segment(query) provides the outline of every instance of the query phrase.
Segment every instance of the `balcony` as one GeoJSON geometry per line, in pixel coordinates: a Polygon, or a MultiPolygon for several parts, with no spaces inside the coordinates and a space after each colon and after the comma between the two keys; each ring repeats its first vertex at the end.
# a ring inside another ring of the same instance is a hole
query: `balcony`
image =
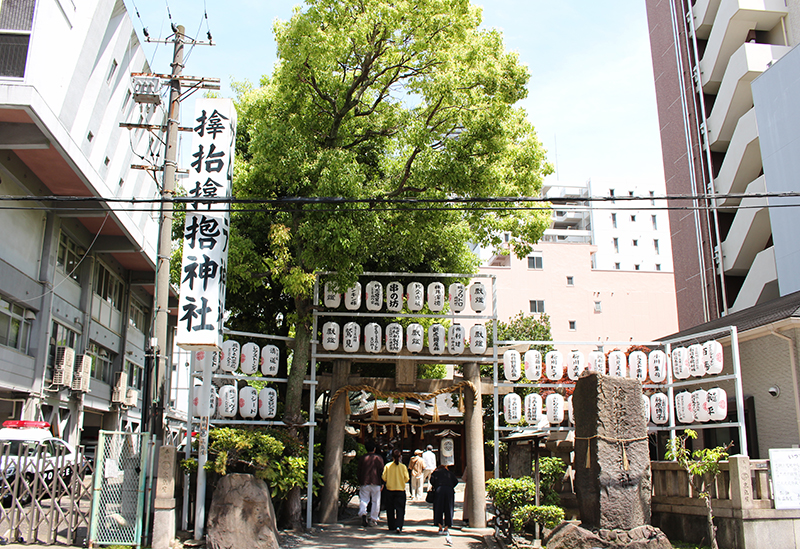
{"type": "Polygon", "coordinates": [[[730,313],[745,309],[766,301],[780,297],[777,280],[777,272],[774,251],[774,246],[764,250],[757,255],[738,294],[733,306],[729,309],[730,313]]]}
{"type": "MultiPolygon", "coordinates": [[[[769,240],[771,233],[771,227],[768,209],[768,203],[766,198],[746,198],[741,201],[740,208],[737,212],[726,238],[722,244],[723,270],[726,274],[741,276],[747,274],[757,255],[763,251],[769,240]]],[[[765,176],[761,176],[750,184],[747,188],[747,194],[766,193],[765,176]]]]}
{"type": "Polygon", "coordinates": [[[784,46],[777,46],[766,44],[744,43],[731,56],[721,82],[713,109],[708,119],[709,140],[712,151],[726,151],[739,118],[753,107],[751,82],[766,70],[770,64],[784,55],[791,48],[784,46]]]}
{"type": "Polygon", "coordinates": [[[552,219],[552,228],[565,228],[576,227],[584,221],[587,215],[585,212],[565,210],[555,210],[552,219]]]}
{"type": "MultiPolygon", "coordinates": [[[[735,128],[719,172],[715,179],[715,188],[717,193],[723,195],[730,193],[744,193],[746,188],[762,172],[762,165],[757,124],[756,122],[755,109],[749,109],[738,121],[735,128]]],[[[720,206],[725,207],[732,207],[738,205],[740,199],[721,199],[720,206]]]]}
{"type": "Polygon", "coordinates": [[[702,87],[706,93],[716,93],[719,87],[731,56],[745,41],[750,30],[767,31],[780,24],[781,18],[787,15],[787,9],[784,0],[722,0],[717,11],[700,66],[702,87]]]}
{"type": "Polygon", "coordinates": [[[720,4],[720,0],[698,0],[691,8],[692,18],[694,25],[694,30],[697,38],[707,40],[710,34],[714,20],[720,4]]]}

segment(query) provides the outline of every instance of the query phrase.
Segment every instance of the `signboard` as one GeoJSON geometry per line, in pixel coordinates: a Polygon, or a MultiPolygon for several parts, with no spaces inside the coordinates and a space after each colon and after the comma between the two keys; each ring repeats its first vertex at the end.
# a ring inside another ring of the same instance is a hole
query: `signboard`
{"type": "Polygon", "coordinates": [[[800,509],[800,449],[769,449],[770,469],[773,486],[773,496],[775,509],[800,509]]]}

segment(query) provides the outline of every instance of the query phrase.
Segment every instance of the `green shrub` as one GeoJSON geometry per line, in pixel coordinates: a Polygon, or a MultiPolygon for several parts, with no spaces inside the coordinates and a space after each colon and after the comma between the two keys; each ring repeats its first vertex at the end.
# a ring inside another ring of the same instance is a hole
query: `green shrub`
{"type": "Polygon", "coordinates": [[[564,520],[565,516],[564,510],[558,506],[548,505],[538,506],[528,504],[514,510],[510,522],[512,532],[531,531],[536,524],[549,529],[553,529],[564,520]]]}
{"type": "Polygon", "coordinates": [[[505,522],[510,521],[514,510],[526,505],[535,503],[535,483],[533,479],[529,477],[523,478],[507,478],[491,479],[486,482],[487,493],[492,500],[495,508],[496,515],[505,522]]]}
{"type": "Polygon", "coordinates": [[[559,506],[561,502],[559,494],[555,490],[555,484],[562,479],[566,469],[564,462],[560,458],[552,457],[540,457],[540,504],[548,506],[559,506]]]}

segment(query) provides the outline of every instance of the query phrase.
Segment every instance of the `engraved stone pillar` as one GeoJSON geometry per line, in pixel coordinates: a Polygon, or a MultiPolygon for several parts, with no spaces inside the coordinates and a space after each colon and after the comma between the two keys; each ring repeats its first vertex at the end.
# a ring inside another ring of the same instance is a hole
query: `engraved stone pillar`
{"type": "Polygon", "coordinates": [[[174,495],[175,489],[175,477],[177,450],[175,446],[164,445],[159,448],[157,481],[154,505],[153,537],[152,544],[153,549],[169,549],[176,534],[176,516],[175,512],[176,502],[174,495]]]}

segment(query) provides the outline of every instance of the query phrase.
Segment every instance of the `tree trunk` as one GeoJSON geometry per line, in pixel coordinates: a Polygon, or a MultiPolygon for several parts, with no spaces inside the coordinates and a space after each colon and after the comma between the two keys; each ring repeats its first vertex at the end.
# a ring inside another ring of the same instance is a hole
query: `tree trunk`
{"type": "Polygon", "coordinates": [[[709,542],[711,549],[718,549],[718,546],[715,533],[716,529],[713,522],[713,515],[711,503],[711,498],[710,494],[703,498],[706,505],[707,517],[707,531],[709,539],[709,542]]]}

